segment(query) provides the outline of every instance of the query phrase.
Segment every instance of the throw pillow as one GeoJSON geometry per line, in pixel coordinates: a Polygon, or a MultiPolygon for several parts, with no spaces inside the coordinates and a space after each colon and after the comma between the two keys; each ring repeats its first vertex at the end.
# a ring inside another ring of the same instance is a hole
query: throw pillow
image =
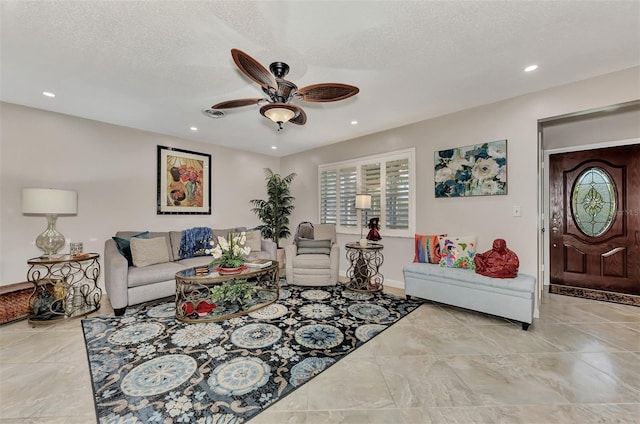
{"type": "Polygon", "coordinates": [[[301,238],[298,242],[297,255],[306,254],[325,254],[329,255],[331,251],[331,240],[316,240],[301,238]]]}
{"type": "Polygon", "coordinates": [[[256,252],[261,251],[261,232],[258,230],[251,231],[246,231],[246,241],[245,245],[251,248],[251,252],[256,252]]]}
{"type": "MultiPolygon", "coordinates": [[[[415,254],[413,262],[415,262],[438,264],[441,258],[439,239],[439,235],[425,235],[415,234],[414,245],[415,243],[415,254]]],[[[446,234],[441,235],[446,237],[446,234]]]]}
{"type": "Polygon", "coordinates": [[[439,241],[441,254],[441,258],[439,264],[443,267],[475,269],[474,257],[476,252],[476,236],[452,237],[440,236],[439,241]]]}
{"type": "Polygon", "coordinates": [[[132,239],[130,245],[134,267],[143,267],[156,264],[169,262],[169,256],[165,238],[163,237],[159,237],[150,239],[134,238],[132,239]]]}
{"type": "Polygon", "coordinates": [[[116,243],[119,251],[127,260],[129,266],[133,266],[132,255],[130,245],[130,239],[135,238],[149,239],[149,233],[150,232],[147,231],[134,235],[130,237],[111,237],[116,243]]]}

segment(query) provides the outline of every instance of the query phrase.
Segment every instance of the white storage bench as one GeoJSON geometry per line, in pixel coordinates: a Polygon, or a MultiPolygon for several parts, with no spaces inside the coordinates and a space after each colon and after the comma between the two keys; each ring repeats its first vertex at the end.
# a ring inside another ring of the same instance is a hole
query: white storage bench
{"type": "Polygon", "coordinates": [[[527,330],[533,320],[536,280],[532,275],[520,274],[515,278],[504,279],[487,277],[476,273],[472,270],[442,267],[436,264],[420,263],[412,263],[404,267],[405,295],[417,297],[463,308],[494,315],[522,322],[522,330],[527,330]]]}

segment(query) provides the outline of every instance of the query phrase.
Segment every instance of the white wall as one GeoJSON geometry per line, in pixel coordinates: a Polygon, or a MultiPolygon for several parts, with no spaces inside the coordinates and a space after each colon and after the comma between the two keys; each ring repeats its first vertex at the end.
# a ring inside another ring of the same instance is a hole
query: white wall
{"type": "MultiPolygon", "coordinates": [[[[282,173],[295,172],[299,174],[292,187],[293,194],[296,198],[296,209],[292,217],[293,226],[304,220],[318,222],[317,165],[411,147],[416,147],[417,189],[417,208],[416,231],[421,234],[477,235],[479,252],[489,250],[494,238],[504,238],[510,248],[520,256],[520,272],[536,276],[538,271],[538,219],[539,215],[538,194],[538,157],[537,124],[539,119],[640,99],[640,67],[623,71],[451,114],[395,129],[366,136],[283,158],[281,168],[282,173]],[[492,141],[508,139],[508,194],[504,196],[440,199],[434,197],[434,151],[492,141]],[[512,217],[513,205],[521,206],[521,217],[512,217]]],[[[413,259],[413,239],[386,237],[382,228],[385,260],[382,269],[386,284],[403,287],[402,267],[413,259]]],[[[341,271],[345,271],[348,265],[344,253],[344,243],[358,239],[359,235],[338,235],[341,246],[341,271]]],[[[362,121],[367,117],[358,117],[362,121]]]]}
{"type": "MultiPolygon", "coordinates": [[[[70,241],[83,241],[85,251],[103,253],[104,241],[119,230],[179,230],[196,226],[209,226],[219,228],[256,225],[260,222],[250,210],[249,199],[266,198],[264,168],[268,167],[279,172],[278,158],[188,141],[181,139],[0,102],[0,285],[25,281],[27,270],[26,259],[41,255],[41,251],[35,246],[35,239],[46,227],[46,218],[21,215],[21,188],[28,187],[70,189],[78,192],[78,216],[59,217],[56,228],[70,241]],[[212,154],[212,215],[156,215],[157,144],[212,154]]],[[[62,249],[68,252],[68,245],[62,249]]]]}
{"type": "MultiPolygon", "coordinates": [[[[24,187],[46,187],[77,190],[79,194],[78,216],[58,218],[58,229],[71,240],[84,242],[85,251],[103,252],[103,241],[119,230],[176,230],[201,225],[220,227],[258,224],[258,219],[250,212],[249,199],[265,197],[263,168],[269,167],[284,174],[295,171],[298,175],[292,186],[296,209],[291,219],[291,231],[301,221],[318,221],[317,165],[412,147],[416,147],[417,177],[417,233],[476,234],[479,240],[479,251],[488,250],[494,238],[503,237],[521,259],[521,272],[536,275],[538,267],[537,249],[538,217],[538,177],[537,121],[544,118],[640,99],[640,66],[627,70],[436,118],[279,159],[180,139],[4,103],[0,103],[0,285],[25,281],[27,268],[26,260],[41,253],[35,246],[35,238],[45,227],[45,218],[23,216],[20,211],[20,190],[24,187]],[[508,142],[509,193],[505,196],[447,199],[435,199],[433,192],[433,151],[507,138],[508,142]],[[158,144],[212,154],[212,194],[213,214],[209,216],[156,216],[156,148],[158,144]],[[518,219],[511,216],[512,205],[521,206],[522,216],[518,219]]],[[[386,237],[382,229],[385,259],[382,270],[389,285],[403,286],[402,267],[413,259],[413,239],[386,237]]],[[[360,237],[354,234],[338,236],[341,245],[360,237]]],[[[347,265],[342,246],[341,271],[345,272],[347,265]]]]}

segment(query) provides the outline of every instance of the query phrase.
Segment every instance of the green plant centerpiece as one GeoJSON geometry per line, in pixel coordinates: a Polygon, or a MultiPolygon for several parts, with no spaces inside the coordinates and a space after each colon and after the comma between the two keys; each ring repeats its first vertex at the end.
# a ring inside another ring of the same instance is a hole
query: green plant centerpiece
{"type": "Polygon", "coordinates": [[[232,303],[236,302],[243,303],[249,302],[258,289],[254,284],[250,283],[246,280],[240,279],[233,279],[210,288],[210,293],[212,301],[216,303],[223,302],[232,303]]]}
{"type": "Polygon", "coordinates": [[[246,235],[245,231],[240,233],[230,233],[227,238],[220,236],[217,237],[218,244],[210,251],[214,259],[210,264],[210,266],[217,266],[221,268],[237,268],[243,266],[247,259],[247,256],[250,252],[250,247],[244,246],[246,242],[246,235]]]}
{"type": "Polygon", "coordinates": [[[267,200],[257,199],[249,201],[253,205],[252,212],[256,213],[263,224],[261,228],[261,234],[264,239],[272,239],[278,245],[280,239],[290,237],[289,222],[289,217],[294,209],[293,201],[295,200],[290,191],[290,186],[296,174],[292,173],[284,177],[268,168],[265,170],[266,178],[267,200]]]}

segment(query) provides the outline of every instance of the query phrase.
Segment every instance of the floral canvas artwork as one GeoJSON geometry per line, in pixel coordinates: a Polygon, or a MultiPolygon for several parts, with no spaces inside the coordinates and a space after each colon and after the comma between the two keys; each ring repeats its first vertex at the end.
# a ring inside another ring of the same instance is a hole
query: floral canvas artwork
{"type": "Polygon", "coordinates": [[[507,140],[501,140],[481,144],[438,151],[434,154],[435,176],[435,198],[450,197],[458,197],[492,195],[507,195],[507,140]]]}
{"type": "Polygon", "coordinates": [[[210,197],[210,169],[211,155],[162,146],[158,146],[158,214],[211,214],[210,197]]]}

